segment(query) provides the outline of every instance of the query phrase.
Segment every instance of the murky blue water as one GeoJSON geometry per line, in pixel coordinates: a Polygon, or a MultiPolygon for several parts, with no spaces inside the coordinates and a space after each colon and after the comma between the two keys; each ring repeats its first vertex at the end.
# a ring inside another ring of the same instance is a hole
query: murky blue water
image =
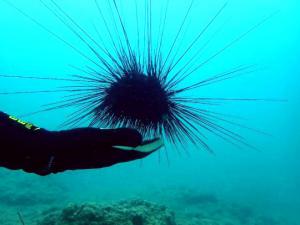
{"type": "MultiPolygon", "coordinates": [[[[203,47],[203,52],[197,57],[193,65],[199,65],[214,54],[270,15],[274,15],[189,77],[185,84],[189,84],[206,77],[243,65],[256,65],[260,68],[254,72],[198,89],[190,94],[194,96],[215,97],[281,99],[286,101],[234,102],[211,107],[216,111],[238,116],[234,121],[270,134],[264,135],[238,127],[229,127],[245,137],[248,142],[258,147],[259,151],[244,147],[240,149],[212,135],[208,135],[208,142],[216,154],[212,155],[195,146],[187,144],[188,154],[180,147],[168,146],[160,152],[140,161],[118,165],[108,168],[96,170],[67,172],[46,177],[40,177],[19,171],[11,171],[1,168],[0,195],[0,224],[18,224],[17,211],[24,212],[26,220],[33,221],[40,211],[56,205],[64,206],[69,202],[94,202],[101,203],[138,197],[167,205],[175,210],[178,214],[182,213],[188,224],[196,224],[189,211],[204,211],[208,208],[224,206],[233,215],[231,206],[236,204],[238,208],[246,207],[254,211],[244,216],[269,218],[259,224],[275,224],[295,225],[300,224],[300,192],[299,158],[300,138],[299,80],[300,37],[299,14],[300,4],[295,0],[278,1],[261,0],[236,1],[230,1],[225,9],[192,49],[191,56],[203,47]],[[205,194],[216,196],[218,201],[209,205],[183,205],[177,198],[187,191],[192,199],[198,195],[205,194]]],[[[11,0],[15,6],[28,16],[24,15],[1,0],[0,5],[0,74],[7,75],[54,77],[64,78],[80,72],[75,67],[84,69],[92,63],[54,35],[57,35],[92,59],[96,58],[79,39],[46,8],[38,0],[11,0]]],[[[51,81],[0,77],[0,110],[51,130],[62,129],[58,126],[64,122],[71,109],[66,109],[41,113],[26,117],[22,115],[40,110],[42,105],[60,100],[64,93],[8,94],[12,92],[53,90],[69,84],[61,81],[51,81]]],[[[73,1],[68,0],[57,3],[102,45],[111,48],[110,38],[100,17],[93,1],[73,1]],[[101,33],[103,40],[100,41],[97,32],[101,33]]],[[[195,1],[195,2],[173,52],[182,53],[221,7],[225,1],[195,1]]],[[[162,52],[166,55],[189,6],[189,1],[174,0],[169,4],[168,16],[164,31],[162,52]]],[[[135,1],[119,1],[120,11],[133,46],[137,45],[135,1]]],[[[162,30],[160,24],[167,1],[154,0],[152,5],[153,13],[153,44],[158,42],[162,30]]],[[[144,1],[138,1],[138,26],[141,37],[144,30],[144,1]]],[[[99,1],[110,26],[113,27],[112,19],[117,14],[111,14],[108,1],[99,1]]],[[[218,224],[258,224],[250,221],[226,223],[220,219],[216,219],[218,224]]],[[[118,32],[112,32],[115,38],[119,36],[118,32]]],[[[211,215],[211,221],[220,216],[211,215]]],[[[181,65],[189,61],[187,56],[181,65]]],[[[238,216],[243,217],[241,209],[238,216]]],[[[224,212],[224,218],[229,216],[224,212]]]]}

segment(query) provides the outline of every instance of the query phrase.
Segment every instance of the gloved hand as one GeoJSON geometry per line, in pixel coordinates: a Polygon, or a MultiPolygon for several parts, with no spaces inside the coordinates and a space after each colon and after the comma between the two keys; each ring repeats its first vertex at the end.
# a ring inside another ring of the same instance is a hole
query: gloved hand
{"type": "Polygon", "coordinates": [[[163,146],[162,140],[158,138],[153,140],[143,141],[140,133],[136,130],[127,128],[113,129],[81,128],[71,130],[59,131],[50,131],[36,127],[31,124],[24,122],[0,112],[0,166],[12,169],[21,169],[27,172],[45,175],[61,172],[68,170],[87,169],[107,167],[117,163],[126,162],[146,157],[163,146]]]}

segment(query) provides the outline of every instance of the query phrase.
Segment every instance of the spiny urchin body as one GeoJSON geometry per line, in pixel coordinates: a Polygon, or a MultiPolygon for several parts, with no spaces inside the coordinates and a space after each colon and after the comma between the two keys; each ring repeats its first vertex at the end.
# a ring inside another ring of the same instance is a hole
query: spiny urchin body
{"type": "Polygon", "coordinates": [[[99,102],[99,106],[95,108],[94,112],[100,121],[106,121],[107,126],[115,126],[120,122],[129,126],[140,128],[144,127],[148,130],[159,131],[161,127],[170,116],[171,115],[174,104],[170,98],[174,94],[164,88],[161,80],[156,75],[147,75],[133,71],[123,75],[110,84],[110,86],[104,90],[103,97],[99,102]]]}

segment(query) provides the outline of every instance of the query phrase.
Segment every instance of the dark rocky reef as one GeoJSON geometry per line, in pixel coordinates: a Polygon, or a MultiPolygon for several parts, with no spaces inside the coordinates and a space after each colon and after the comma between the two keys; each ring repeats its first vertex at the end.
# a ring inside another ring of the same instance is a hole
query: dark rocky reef
{"type": "Polygon", "coordinates": [[[61,210],[53,211],[49,211],[44,214],[39,222],[37,222],[37,225],[176,225],[174,213],[172,212],[164,206],[152,203],[142,200],[128,200],[108,205],[104,205],[88,203],[89,204],[72,204],[61,210]]]}

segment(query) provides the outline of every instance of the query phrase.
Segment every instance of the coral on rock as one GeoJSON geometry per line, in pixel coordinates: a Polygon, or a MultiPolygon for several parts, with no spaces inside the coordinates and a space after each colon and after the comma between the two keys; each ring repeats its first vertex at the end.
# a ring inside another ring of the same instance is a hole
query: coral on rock
{"type": "Polygon", "coordinates": [[[61,210],[52,212],[48,212],[44,214],[42,219],[36,225],[176,225],[174,213],[172,212],[164,206],[159,205],[142,200],[128,200],[108,205],[92,204],[93,203],[83,204],[72,204],[61,210]]]}

